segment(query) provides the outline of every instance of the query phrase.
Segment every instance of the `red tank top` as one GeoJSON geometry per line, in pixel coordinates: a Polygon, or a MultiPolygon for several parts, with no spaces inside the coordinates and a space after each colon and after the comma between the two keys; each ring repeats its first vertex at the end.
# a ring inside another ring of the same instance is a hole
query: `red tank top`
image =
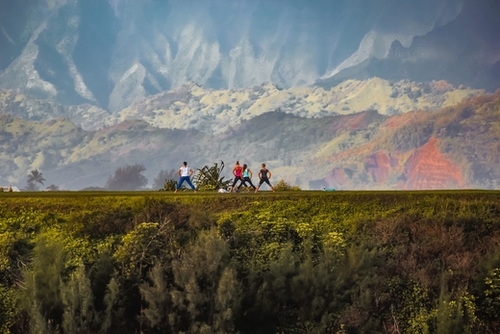
{"type": "Polygon", "coordinates": [[[241,166],[237,166],[236,165],[235,170],[234,172],[236,177],[241,177],[242,173],[242,168],[241,166]]]}

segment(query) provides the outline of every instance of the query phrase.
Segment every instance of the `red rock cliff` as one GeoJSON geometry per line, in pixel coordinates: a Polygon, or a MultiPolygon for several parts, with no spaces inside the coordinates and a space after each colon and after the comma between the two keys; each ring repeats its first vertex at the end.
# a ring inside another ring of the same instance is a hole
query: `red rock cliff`
{"type": "Polygon", "coordinates": [[[433,136],[427,143],[416,150],[405,163],[405,169],[404,173],[406,180],[401,189],[440,189],[461,188],[466,186],[462,173],[460,168],[442,154],[437,147],[437,139],[433,136]]]}

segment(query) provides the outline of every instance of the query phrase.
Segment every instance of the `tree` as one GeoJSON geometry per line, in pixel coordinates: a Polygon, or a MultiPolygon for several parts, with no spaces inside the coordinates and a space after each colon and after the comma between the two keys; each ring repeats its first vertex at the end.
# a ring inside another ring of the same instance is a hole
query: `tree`
{"type": "Polygon", "coordinates": [[[276,184],[275,182],[274,187],[276,191],[289,191],[291,190],[296,191],[301,190],[299,186],[293,186],[291,185],[283,179],[280,179],[276,184]]]}
{"type": "Polygon", "coordinates": [[[197,239],[187,245],[172,263],[171,267],[172,273],[167,274],[166,269],[161,263],[157,263],[149,272],[149,280],[144,280],[140,287],[141,295],[147,305],[141,311],[145,321],[145,325],[158,332],[165,333],[173,332],[198,333],[235,333],[235,322],[241,307],[243,292],[243,287],[237,276],[235,264],[231,259],[229,246],[226,241],[221,239],[216,229],[202,231],[197,239]]]}
{"type": "Polygon", "coordinates": [[[38,189],[38,187],[34,184],[36,183],[31,182],[27,182],[27,186],[24,189],[28,191],[37,191],[38,189]]]}
{"type": "Polygon", "coordinates": [[[127,165],[118,168],[115,172],[114,177],[110,176],[106,183],[105,188],[109,190],[136,190],[147,185],[148,179],[142,174],[146,169],[143,165],[139,164],[134,165],[127,165]]]}
{"type": "Polygon", "coordinates": [[[53,184],[49,186],[45,189],[48,190],[53,191],[57,191],[59,190],[59,186],[53,184]]]}
{"type": "Polygon", "coordinates": [[[38,184],[44,185],[43,184],[45,183],[42,182],[46,181],[43,177],[42,173],[36,169],[31,171],[28,175],[27,185],[26,189],[29,190],[38,190],[38,184]]]}
{"type": "Polygon", "coordinates": [[[29,315],[31,331],[35,333],[49,333],[50,328],[58,327],[64,311],[64,305],[61,300],[60,285],[63,278],[63,273],[67,254],[65,253],[63,243],[56,237],[50,237],[42,235],[36,243],[33,252],[33,259],[32,264],[23,271],[24,288],[21,300],[29,315]]]}
{"type": "Polygon", "coordinates": [[[221,160],[220,165],[216,163],[211,167],[205,166],[201,169],[197,169],[197,173],[195,177],[195,182],[198,188],[203,191],[203,190],[207,191],[220,189],[221,188],[226,189],[229,185],[233,179],[224,180],[224,177],[220,177],[225,166],[224,162],[221,160]]]}
{"type": "Polygon", "coordinates": [[[169,171],[167,170],[161,170],[158,175],[154,180],[153,187],[153,189],[163,189],[167,180],[176,180],[178,177],[177,170],[173,169],[169,171]]]}

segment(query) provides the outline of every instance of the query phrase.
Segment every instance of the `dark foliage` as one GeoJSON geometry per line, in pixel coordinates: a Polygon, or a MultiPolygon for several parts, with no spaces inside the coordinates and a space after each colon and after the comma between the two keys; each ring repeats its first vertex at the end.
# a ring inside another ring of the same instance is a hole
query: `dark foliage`
{"type": "Polygon", "coordinates": [[[27,181],[27,185],[26,190],[33,191],[38,190],[38,184],[39,184],[43,185],[45,180],[43,177],[42,173],[35,169],[36,170],[32,170],[28,176],[27,181]]]}
{"type": "Polygon", "coordinates": [[[231,179],[224,181],[225,177],[221,175],[225,167],[224,161],[220,161],[220,163],[214,163],[212,167],[206,166],[202,168],[197,170],[197,173],[194,179],[195,184],[197,185],[198,189],[208,191],[212,191],[220,189],[224,189],[228,188],[232,181],[231,179]]]}
{"type": "Polygon", "coordinates": [[[105,188],[109,190],[135,190],[139,189],[147,184],[148,180],[142,173],[147,169],[143,165],[139,164],[133,165],[127,165],[118,168],[115,172],[114,177],[110,176],[106,183],[105,188]]]}

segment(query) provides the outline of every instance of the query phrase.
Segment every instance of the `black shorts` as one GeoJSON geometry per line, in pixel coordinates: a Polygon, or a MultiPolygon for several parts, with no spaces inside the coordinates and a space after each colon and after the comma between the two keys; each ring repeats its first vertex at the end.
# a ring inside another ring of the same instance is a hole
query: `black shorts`
{"type": "Polygon", "coordinates": [[[233,187],[236,185],[237,181],[241,181],[239,182],[243,183],[243,181],[241,177],[242,176],[236,176],[234,179],[232,186],[233,187]]]}
{"type": "Polygon", "coordinates": [[[259,186],[260,186],[264,183],[267,183],[270,187],[271,185],[271,184],[268,178],[261,178],[259,182],[259,186]]]}

